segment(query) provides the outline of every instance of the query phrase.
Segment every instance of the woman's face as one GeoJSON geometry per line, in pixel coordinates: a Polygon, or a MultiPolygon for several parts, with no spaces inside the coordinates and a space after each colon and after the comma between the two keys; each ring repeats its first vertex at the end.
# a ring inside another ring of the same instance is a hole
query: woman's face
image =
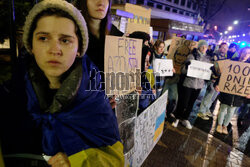
{"type": "Polygon", "coordinates": [[[66,72],[70,68],[74,62],[77,54],[79,54],[78,49],[78,38],[75,32],[75,25],[73,21],[67,18],[62,17],[50,16],[44,16],[38,20],[36,28],[33,33],[32,46],[32,52],[38,65],[48,79],[53,78],[60,78],[62,74],[66,72]]]}
{"type": "Polygon", "coordinates": [[[109,0],[87,0],[87,7],[90,17],[94,19],[98,19],[100,20],[104,18],[106,17],[104,16],[106,16],[109,5],[109,0]]]}
{"type": "Polygon", "coordinates": [[[162,54],[164,51],[164,47],[165,47],[164,43],[161,43],[157,49],[157,53],[160,54],[162,54]]]}
{"type": "Polygon", "coordinates": [[[241,60],[244,62],[248,60],[249,58],[250,60],[250,49],[246,49],[242,55],[241,60]]]}
{"type": "Polygon", "coordinates": [[[206,45],[204,45],[199,48],[199,49],[202,54],[205,54],[208,48],[206,45]]]}

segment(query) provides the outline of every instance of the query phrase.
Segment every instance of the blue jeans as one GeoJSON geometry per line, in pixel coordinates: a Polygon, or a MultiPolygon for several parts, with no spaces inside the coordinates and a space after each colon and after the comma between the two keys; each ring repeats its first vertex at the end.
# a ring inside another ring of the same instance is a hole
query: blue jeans
{"type": "Polygon", "coordinates": [[[219,125],[228,126],[228,125],[230,122],[232,118],[237,107],[232,107],[228,105],[224,104],[221,104],[220,106],[220,110],[218,116],[218,123],[219,125]]]}
{"type": "Polygon", "coordinates": [[[213,82],[209,82],[208,85],[209,89],[210,88],[206,93],[206,94],[203,99],[200,106],[199,112],[204,114],[205,113],[211,110],[209,110],[209,109],[216,98],[218,96],[219,92],[216,92],[215,88],[214,90],[213,82]]]}

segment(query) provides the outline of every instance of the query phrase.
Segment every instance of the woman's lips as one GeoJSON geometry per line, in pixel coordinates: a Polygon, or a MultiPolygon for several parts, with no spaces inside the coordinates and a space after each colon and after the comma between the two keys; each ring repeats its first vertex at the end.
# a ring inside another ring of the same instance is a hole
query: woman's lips
{"type": "Polygon", "coordinates": [[[52,60],[47,62],[52,65],[57,65],[62,64],[58,61],[52,60]]]}

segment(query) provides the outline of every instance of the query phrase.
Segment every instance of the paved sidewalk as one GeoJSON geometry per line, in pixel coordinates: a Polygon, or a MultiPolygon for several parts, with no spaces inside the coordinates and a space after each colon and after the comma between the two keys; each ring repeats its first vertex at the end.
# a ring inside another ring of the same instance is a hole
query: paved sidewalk
{"type": "Polygon", "coordinates": [[[176,128],[174,128],[168,123],[166,123],[164,131],[160,141],[157,144],[145,161],[142,166],[145,167],[184,167],[188,166],[201,167],[241,167],[250,167],[250,158],[230,145],[226,144],[212,135],[205,132],[195,127],[191,130],[189,130],[184,127],[180,125],[176,128]]]}

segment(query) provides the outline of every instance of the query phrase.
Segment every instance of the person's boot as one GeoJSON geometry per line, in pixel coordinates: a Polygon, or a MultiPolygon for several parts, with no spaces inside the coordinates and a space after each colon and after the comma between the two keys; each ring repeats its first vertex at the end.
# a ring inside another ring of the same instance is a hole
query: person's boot
{"type": "Polygon", "coordinates": [[[216,131],[219,133],[222,133],[222,126],[221,125],[217,125],[216,131]]]}
{"type": "Polygon", "coordinates": [[[222,129],[222,133],[227,135],[228,133],[227,126],[223,126],[222,129]]]}

